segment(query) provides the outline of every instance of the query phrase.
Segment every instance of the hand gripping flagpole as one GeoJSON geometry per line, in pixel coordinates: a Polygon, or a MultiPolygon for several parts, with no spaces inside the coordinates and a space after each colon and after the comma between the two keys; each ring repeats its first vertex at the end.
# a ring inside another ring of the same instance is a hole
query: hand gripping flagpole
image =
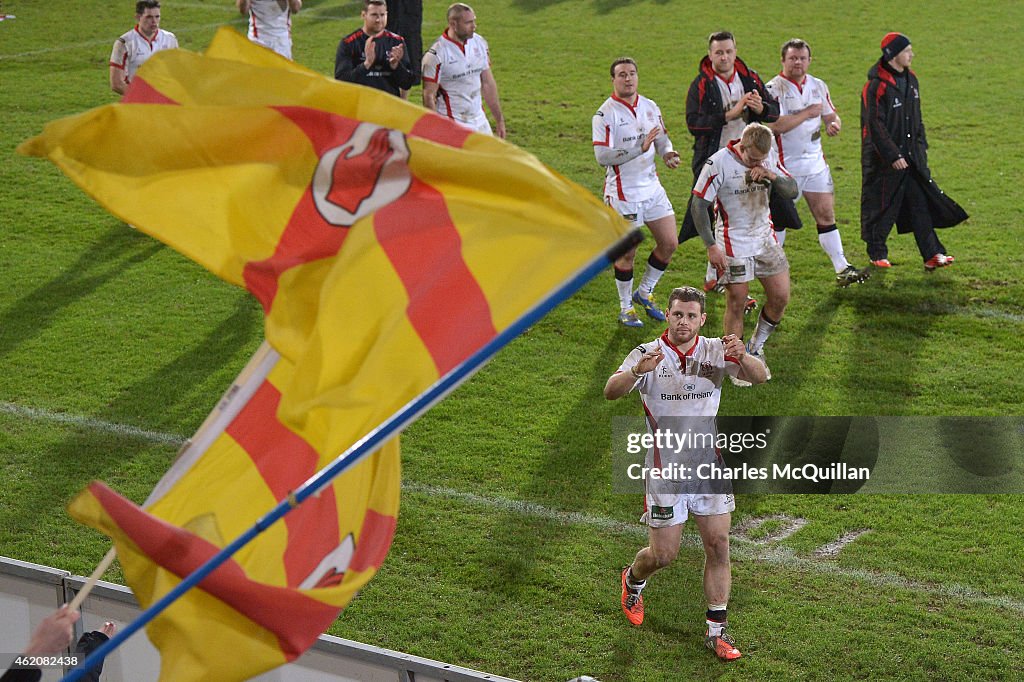
{"type": "Polygon", "coordinates": [[[147,624],[190,589],[198,584],[242,548],[277,521],[346,470],[376,450],[474,374],[503,347],[575,293],[617,259],[642,241],[642,234],[635,228],[604,253],[593,260],[517,320],[424,392],[415,398],[340,455],[330,464],[315,474],[261,518],[250,528],[186,577],[175,587],[89,655],[81,665],[62,678],[62,682],[76,682],[129,637],[147,624]]]}

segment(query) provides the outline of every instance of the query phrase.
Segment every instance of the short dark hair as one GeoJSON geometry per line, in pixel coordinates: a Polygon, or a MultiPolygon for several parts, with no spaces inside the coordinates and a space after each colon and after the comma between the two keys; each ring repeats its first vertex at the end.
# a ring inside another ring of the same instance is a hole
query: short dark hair
{"type": "Polygon", "coordinates": [[[633,58],[626,56],[619,58],[612,62],[610,69],[610,74],[613,79],[615,76],[615,70],[618,65],[625,64],[630,64],[638,70],[637,64],[633,58]]]}
{"type": "Polygon", "coordinates": [[[146,9],[160,9],[160,4],[159,0],[138,0],[136,3],[136,15],[142,16],[146,9]]]}
{"type": "Polygon", "coordinates": [[[371,6],[383,6],[387,7],[385,0],[364,0],[364,6],[363,11],[367,11],[371,6]]]}
{"type": "Polygon", "coordinates": [[[708,41],[708,47],[710,50],[711,43],[717,41],[722,41],[729,40],[735,43],[735,39],[733,34],[728,31],[721,31],[710,34],[708,41]]]}
{"type": "Polygon", "coordinates": [[[792,38],[782,45],[781,52],[781,58],[784,60],[789,49],[801,50],[806,49],[808,52],[808,57],[811,57],[811,48],[807,42],[798,38],[792,38]]]}
{"type": "Polygon", "coordinates": [[[705,293],[701,290],[690,286],[686,286],[673,289],[669,296],[667,309],[671,310],[674,301],[689,302],[699,302],[701,314],[705,312],[706,300],[705,293]]]}

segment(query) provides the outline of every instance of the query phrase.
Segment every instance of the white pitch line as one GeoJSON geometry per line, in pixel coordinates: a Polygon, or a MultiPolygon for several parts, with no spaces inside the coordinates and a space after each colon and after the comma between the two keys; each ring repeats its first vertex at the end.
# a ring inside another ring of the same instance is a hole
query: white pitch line
{"type": "MultiPolygon", "coordinates": [[[[1024,615],[1024,602],[1005,595],[991,595],[970,587],[957,584],[935,584],[918,582],[899,575],[845,567],[833,561],[801,557],[792,550],[781,546],[767,546],[740,536],[732,536],[732,555],[738,559],[763,563],[796,571],[812,572],[865,582],[881,588],[893,588],[991,605],[1024,615]]],[[[483,496],[448,488],[411,483],[402,485],[404,491],[454,499],[479,506],[536,517],[565,525],[579,525],[646,538],[648,530],[639,523],[626,523],[605,517],[554,510],[535,503],[483,496]]],[[[688,545],[698,546],[702,543],[698,535],[684,534],[683,539],[688,545]]]]}
{"type": "Polygon", "coordinates": [[[179,446],[186,440],[183,436],[148,430],[128,425],[108,422],[87,417],[52,411],[40,408],[25,407],[5,401],[0,401],[0,412],[28,418],[37,421],[46,421],[99,431],[107,432],[153,442],[179,446]]]}
{"type": "MultiPolygon", "coordinates": [[[[919,582],[896,574],[846,567],[834,561],[799,556],[791,549],[777,545],[767,545],[734,535],[732,539],[732,555],[740,560],[757,562],[796,571],[812,572],[870,584],[880,588],[892,588],[993,606],[1024,615],[1024,601],[1003,595],[992,595],[971,587],[954,583],[940,584],[919,582]]],[[[402,485],[404,492],[460,501],[467,504],[524,516],[531,516],[567,526],[581,526],[643,538],[647,536],[646,527],[639,523],[629,523],[607,517],[577,512],[556,510],[536,503],[482,495],[440,486],[407,482],[402,485]]],[[[0,400],[0,412],[38,421],[45,421],[118,434],[158,443],[179,446],[186,440],[182,435],[161,432],[38,408],[26,407],[0,400]]],[[[683,539],[688,546],[700,546],[700,536],[685,533],[683,539]]]]}

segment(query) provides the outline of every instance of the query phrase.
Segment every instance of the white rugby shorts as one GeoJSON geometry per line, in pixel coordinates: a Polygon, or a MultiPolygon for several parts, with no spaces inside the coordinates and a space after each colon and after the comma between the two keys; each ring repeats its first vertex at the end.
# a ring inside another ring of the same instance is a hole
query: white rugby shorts
{"type": "Polygon", "coordinates": [[[646,510],[641,518],[642,522],[653,528],[662,528],[683,524],[691,513],[698,516],[709,516],[730,513],[735,510],[735,503],[733,494],[663,494],[647,492],[646,497],[646,510]]]}
{"type": "Polygon", "coordinates": [[[470,121],[465,121],[457,119],[452,119],[458,124],[475,132],[490,135],[494,134],[486,114],[481,110],[479,114],[470,121]]]}
{"type": "Polygon", "coordinates": [[[758,255],[745,257],[732,257],[726,256],[728,267],[723,276],[719,278],[719,282],[727,284],[735,284],[749,282],[756,278],[767,277],[783,273],[789,271],[789,264],[782,246],[773,240],[758,255]]]}
{"type": "Polygon", "coordinates": [[[805,176],[793,175],[798,187],[798,195],[794,201],[798,200],[802,196],[804,192],[833,194],[834,190],[833,180],[830,172],[830,168],[826,165],[825,169],[816,174],[805,176]]]}
{"type": "Polygon", "coordinates": [[[266,36],[265,34],[257,38],[249,38],[254,42],[268,48],[290,60],[292,59],[292,41],[290,36],[266,36]]]}
{"type": "Polygon", "coordinates": [[[626,202],[609,195],[605,195],[605,203],[612,208],[630,223],[632,227],[639,227],[647,223],[669,216],[674,216],[674,210],[665,190],[659,185],[655,193],[647,199],[637,202],[626,202]]]}

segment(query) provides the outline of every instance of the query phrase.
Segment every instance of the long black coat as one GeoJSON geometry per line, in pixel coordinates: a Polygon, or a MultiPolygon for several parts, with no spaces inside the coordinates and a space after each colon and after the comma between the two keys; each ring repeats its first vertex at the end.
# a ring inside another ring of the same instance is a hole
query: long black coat
{"type": "MultiPolygon", "coordinates": [[[[919,85],[915,74],[908,69],[906,73],[909,95],[905,98],[898,90],[895,74],[883,59],[871,67],[861,100],[862,154],[861,158],[862,174],[861,219],[862,235],[866,242],[871,234],[888,233],[899,214],[907,181],[916,181],[925,189],[933,228],[954,227],[968,218],[966,212],[940,189],[932,178],[927,159],[928,144],[921,114],[919,85]],[[910,166],[907,170],[895,170],[891,164],[902,156],[910,166]]],[[[912,231],[910,226],[897,224],[900,233],[912,231]]]]}

